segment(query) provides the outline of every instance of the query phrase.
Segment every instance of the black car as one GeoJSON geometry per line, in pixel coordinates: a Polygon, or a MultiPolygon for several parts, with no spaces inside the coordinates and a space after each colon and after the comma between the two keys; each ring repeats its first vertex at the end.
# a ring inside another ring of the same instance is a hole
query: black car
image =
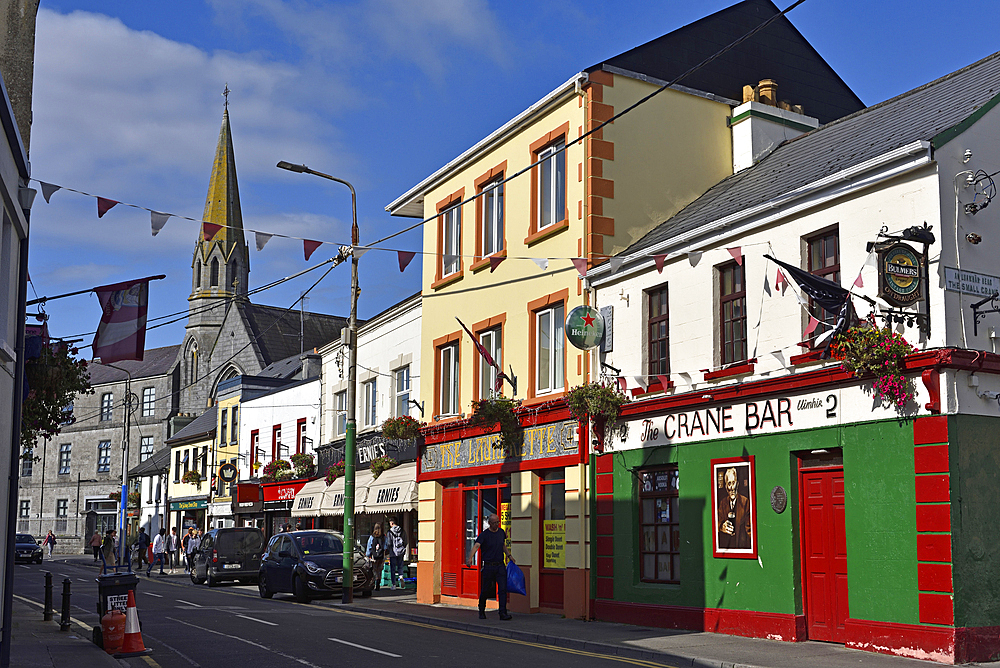
{"type": "Polygon", "coordinates": [[[15,561],[22,561],[33,562],[38,564],[42,564],[43,554],[42,548],[38,544],[32,535],[18,533],[15,537],[15,561]]]}
{"type": "Polygon", "coordinates": [[[261,555],[264,545],[264,537],[261,529],[249,527],[238,528],[237,527],[212,529],[203,536],[199,548],[193,554],[194,567],[191,572],[191,579],[196,584],[207,582],[208,586],[213,587],[225,580],[253,583],[256,579],[261,563],[261,555]]]}
{"type": "MultiPolygon", "coordinates": [[[[323,530],[309,530],[277,534],[271,540],[261,562],[258,580],[259,593],[262,598],[270,598],[277,592],[293,593],[297,601],[305,602],[314,597],[334,595],[343,591],[343,535],[339,532],[323,530]]],[[[356,543],[353,570],[354,590],[362,596],[370,596],[375,584],[374,572],[356,543]]]]}

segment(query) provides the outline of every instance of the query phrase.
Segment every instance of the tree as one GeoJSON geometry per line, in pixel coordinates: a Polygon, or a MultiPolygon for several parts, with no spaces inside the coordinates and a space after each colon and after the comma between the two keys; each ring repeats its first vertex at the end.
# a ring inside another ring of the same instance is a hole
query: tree
{"type": "Polygon", "coordinates": [[[25,360],[26,393],[22,403],[21,430],[20,440],[24,457],[32,457],[34,445],[38,438],[50,438],[60,433],[61,427],[68,420],[64,409],[71,404],[76,394],[92,394],[86,361],[72,357],[77,351],[62,343],[56,343],[49,345],[43,345],[39,357],[25,360]]]}

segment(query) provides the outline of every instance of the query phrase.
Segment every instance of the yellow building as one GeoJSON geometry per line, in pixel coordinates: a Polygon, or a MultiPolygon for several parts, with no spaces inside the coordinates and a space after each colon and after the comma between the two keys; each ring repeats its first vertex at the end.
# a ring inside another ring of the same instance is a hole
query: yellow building
{"type": "Polygon", "coordinates": [[[476,569],[464,565],[467,552],[491,511],[508,512],[513,556],[526,572],[529,596],[513,598],[512,609],[557,611],[573,617],[586,616],[589,597],[590,531],[586,443],[582,446],[561,400],[569,389],[599,377],[589,354],[568,346],[563,326],[572,308],[589,303],[581,272],[627,247],[734,171],[730,111],[743,99],[743,86],[771,76],[801,96],[811,82],[823,90],[809,99],[797,98],[823,121],[860,109],[861,103],[783,17],[768,28],[789,41],[733,50],[685,84],[666,88],[611,124],[602,124],[654,92],[689,66],[684,59],[711,54],[736,21],[751,27],[776,11],[771,3],[748,0],[579,73],[385,207],[391,214],[426,219],[423,231],[421,397],[431,423],[421,467],[418,592],[421,601],[473,602],[478,593],[476,569]],[[462,429],[475,401],[490,396],[497,372],[479,356],[455,316],[465,324],[517,385],[504,384],[503,393],[523,402],[526,451],[502,460],[462,429]],[[815,71],[804,75],[789,59],[789,52],[797,52],[815,71]]]}
{"type": "Polygon", "coordinates": [[[217,434],[209,455],[210,479],[211,488],[208,511],[210,528],[218,528],[235,526],[232,508],[232,497],[239,475],[239,457],[240,405],[242,397],[241,385],[242,377],[237,377],[220,383],[218,390],[217,417],[217,434]]]}
{"type": "Polygon", "coordinates": [[[190,526],[207,530],[207,513],[210,488],[210,462],[211,452],[215,446],[215,438],[217,427],[217,407],[213,406],[166,441],[166,445],[171,449],[170,466],[168,474],[168,527],[178,527],[178,536],[190,526]]]}

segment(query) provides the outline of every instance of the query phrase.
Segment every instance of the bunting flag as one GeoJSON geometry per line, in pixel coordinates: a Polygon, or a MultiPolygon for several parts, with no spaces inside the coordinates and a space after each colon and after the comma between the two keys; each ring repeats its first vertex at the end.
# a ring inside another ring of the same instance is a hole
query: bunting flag
{"type": "Polygon", "coordinates": [[[93,355],[100,358],[102,363],[106,364],[122,360],[143,360],[146,328],[149,278],[146,278],[93,288],[102,307],[102,316],[93,343],[93,355]]]}
{"type": "Polygon", "coordinates": [[[256,248],[258,252],[263,250],[268,241],[274,236],[271,234],[255,231],[255,238],[256,248]]]}
{"type": "Polygon", "coordinates": [[[737,263],[738,265],[742,266],[743,262],[743,256],[741,247],[737,246],[726,249],[733,258],[737,263]]]}
{"type": "Polygon", "coordinates": [[[502,371],[492,357],[489,352],[464,324],[463,322],[456,317],[456,319],[464,330],[470,337],[479,355],[485,360],[487,364],[495,369],[502,374],[502,371]]]}
{"type": "Polygon", "coordinates": [[[653,257],[655,266],[658,272],[658,273],[662,273],[663,268],[665,260],[668,256],[665,254],[661,254],[659,255],[654,255],[653,257]]]}
{"type": "Polygon", "coordinates": [[[614,274],[618,272],[624,262],[624,258],[620,257],[613,257],[609,259],[610,269],[611,267],[611,273],[614,274]]]}
{"type": "Polygon", "coordinates": [[[698,264],[703,254],[703,251],[693,251],[687,253],[688,260],[691,266],[694,267],[698,264]]]}
{"type": "Polygon", "coordinates": [[[803,306],[808,307],[808,300],[803,292],[797,292],[795,293],[798,303],[803,306]]]}
{"type": "Polygon", "coordinates": [[[657,375],[657,378],[661,385],[661,387],[664,391],[668,389],[670,383],[669,376],[665,375],[657,375]]]}
{"type": "Polygon", "coordinates": [[[634,376],[633,379],[636,386],[640,388],[645,392],[648,387],[648,382],[644,376],[634,376]]]}
{"type": "Polygon", "coordinates": [[[172,214],[153,211],[151,211],[151,224],[152,236],[155,237],[164,226],[172,214]]]}
{"type": "Polygon", "coordinates": [[[853,286],[858,288],[862,288],[865,286],[864,285],[860,271],[856,279],[853,284],[853,286]]]}
{"type": "Polygon", "coordinates": [[[416,253],[412,251],[397,251],[398,264],[400,272],[402,273],[415,256],[416,253]]]}
{"type": "Polygon", "coordinates": [[[100,218],[112,208],[120,202],[102,197],[97,197],[97,207],[98,217],[100,218]]]}
{"type": "Polygon", "coordinates": [[[840,314],[845,302],[848,301],[848,291],[838,284],[826,279],[809,273],[799,268],[777,260],[766,254],[765,257],[775,262],[788,272],[803,291],[825,310],[835,316],[840,314]]]}
{"type": "Polygon", "coordinates": [[[360,260],[363,256],[369,252],[370,248],[365,247],[356,246],[352,248],[352,254],[356,259],[360,260]]]}
{"type": "Polygon", "coordinates": [[[490,268],[490,273],[493,273],[496,269],[506,258],[506,256],[489,256],[490,268]]]}
{"type": "Polygon", "coordinates": [[[787,280],[784,276],[780,268],[777,269],[775,284],[775,289],[780,290],[783,295],[787,286],[787,280]]]}
{"type": "Polygon", "coordinates": [[[538,266],[541,271],[546,271],[548,266],[548,258],[531,258],[534,263],[538,266]]]}
{"type": "Polygon", "coordinates": [[[52,195],[56,192],[62,188],[60,186],[39,181],[43,196],[46,202],[46,203],[50,203],[50,199],[52,195]]]}
{"type": "Polygon", "coordinates": [[[809,323],[803,334],[803,339],[806,339],[810,337],[816,329],[819,324],[819,322],[814,316],[810,315],[809,323]]]}
{"type": "Polygon", "coordinates": [[[218,232],[222,229],[222,225],[207,222],[203,222],[203,235],[205,241],[211,241],[218,232]]]}
{"type": "Polygon", "coordinates": [[[615,378],[619,387],[620,391],[625,392],[627,388],[626,378],[620,376],[615,378]]]}
{"type": "Polygon", "coordinates": [[[581,277],[586,277],[587,269],[587,260],[583,258],[571,258],[571,261],[579,273],[581,277]]]}
{"type": "MultiPolygon", "coordinates": [[[[303,244],[304,254],[305,261],[309,261],[311,256],[323,243],[319,241],[307,240],[303,240],[303,244]]],[[[355,257],[359,257],[356,254],[355,257]]]]}
{"type": "Polygon", "coordinates": [[[772,292],[769,283],[767,275],[765,273],[763,290],[769,297],[772,296],[772,292]]]}
{"type": "Polygon", "coordinates": [[[866,258],[864,266],[870,266],[877,269],[878,264],[877,260],[877,256],[874,251],[871,251],[866,258]]]}

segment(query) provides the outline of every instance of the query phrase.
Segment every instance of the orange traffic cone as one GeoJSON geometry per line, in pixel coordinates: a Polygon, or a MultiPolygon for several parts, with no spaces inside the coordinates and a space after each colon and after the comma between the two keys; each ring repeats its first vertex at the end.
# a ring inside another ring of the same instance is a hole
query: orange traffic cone
{"type": "Polygon", "coordinates": [[[116,656],[123,656],[143,654],[147,651],[144,645],[139,625],[136,605],[133,591],[129,589],[128,594],[125,627],[124,638],[120,653],[116,656]]]}

